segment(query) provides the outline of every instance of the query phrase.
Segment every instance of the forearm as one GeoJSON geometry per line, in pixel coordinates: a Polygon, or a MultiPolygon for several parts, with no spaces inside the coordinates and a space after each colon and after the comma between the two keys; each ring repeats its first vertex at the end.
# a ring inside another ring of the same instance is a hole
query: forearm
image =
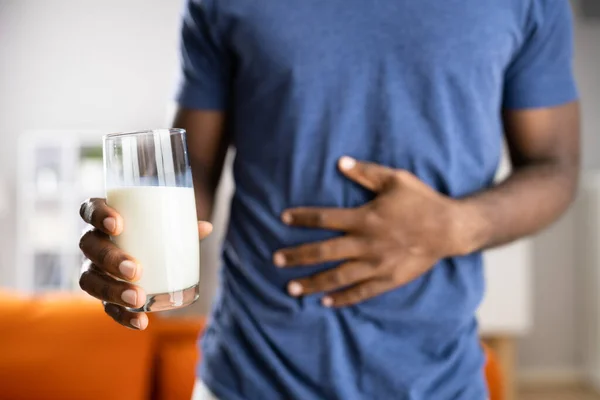
{"type": "MultiPolygon", "coordinates": [[[[205,179],[198,179],[194,178],[194,189],[196,201],[196,205],[197,217],[199,221],[212,221],[212,214],[214,207],[217,186],[207,183],[205,179]]],[[[194,176],[201,175],[197,171],[194,176]]]]}
{"type": "Polygon", "coordinates": [[[215,198],[229,144],[229,138],[226,133],[225,126],[225,113],[218,111],[207,111],[186,109],[180,108],[176,114],[173,125],[185,129],[187,133],[187,141],[188,155],[192,171],[198,220],[205,221],[210,221],[214,205],[215,198]]]}
{"type": "Polygon", "coordinates": [[[459,202],[463,218],[458,231],[464,233],[464,253],[495,247],[534,233],[549,225],[564,213],[574,198],[578,181],[578,162],[547,161],[522,166],[516,169],[505,181],[490,189],[460,200],[459,202]]]}

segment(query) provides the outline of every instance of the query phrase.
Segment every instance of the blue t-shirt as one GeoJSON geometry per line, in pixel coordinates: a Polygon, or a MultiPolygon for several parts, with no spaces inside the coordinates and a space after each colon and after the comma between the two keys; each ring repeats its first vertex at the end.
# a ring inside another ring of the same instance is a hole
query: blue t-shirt
{"type": "Polygon", "coordinates": [[[278,249],[334,237],[334,232],[287,227],[279,220],[282,210],[298,206],[356,207],[369,201],[373,195],[340,175],[335,162],[344,155],[408,170],[444,195],[462,197],[492,185],[503,142],[502,109],[550,107],[577,99],[572,72],[572,37],[571,14],[567,0],[201,0],[188,2],[182,28],[183,79],[177,96],[181,107],[226,111],[234,144],[237,151],[234,166],[235,190],[224,248],[220,288],[208,330],[203,339],[203,355],[199,375],[221,400],[409,400],[479,400],[487,397],[475,313],[485,289],[480,253],[442,260],[428,273],[409,284],[358,305],[337,310],[321,307],[321,294],[297,299],[287,295],[286,284],[292,279],[310,275],[336,265],[278,269],[272,264],[272,254],[278,249]]]}

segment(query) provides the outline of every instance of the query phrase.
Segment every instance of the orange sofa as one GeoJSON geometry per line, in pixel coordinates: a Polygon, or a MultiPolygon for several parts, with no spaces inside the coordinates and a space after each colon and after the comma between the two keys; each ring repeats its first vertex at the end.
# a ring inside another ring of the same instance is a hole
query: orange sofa
{"type": "Polygon", "coordinates": [[[105,315],[100,302],[79,296],[58,295],[30,298],[0,292],[0,400],[7,400],[169,400],[190,399],[194,382],[194,369],[198,355],[196,343],[198,335],[204,325],[203,319],[180,319],[152,318],[149,330],[138,332],[120,327],[105,315]]]}
{"type": "MultiPolygon", "coordinates": [[[[162,318],[152,315],[148,330],[139,332],[122,328],[105,315],[99,302],[79,296],[57,295],[31,298],[0,292],[0,400],[189,400],[193,389],[195,365],[198,359],[197,338],[204,325],[203,318],[181,319],[162,318]]],[[[486,371],[491,393],[491,400],[503,400],[499,369],[492,353],[486,349],[488,356],[486,371]]]]}

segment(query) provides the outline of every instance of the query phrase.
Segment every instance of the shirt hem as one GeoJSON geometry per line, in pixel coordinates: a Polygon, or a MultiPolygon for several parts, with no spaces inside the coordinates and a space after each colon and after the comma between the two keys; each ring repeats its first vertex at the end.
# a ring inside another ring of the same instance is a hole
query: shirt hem
{"type": "Polygon", "coordinates": [[[198,375],[198,377],[218,400],[247,400],[233,393],[218,382],[210,373],[205,372],[198,375]]]}

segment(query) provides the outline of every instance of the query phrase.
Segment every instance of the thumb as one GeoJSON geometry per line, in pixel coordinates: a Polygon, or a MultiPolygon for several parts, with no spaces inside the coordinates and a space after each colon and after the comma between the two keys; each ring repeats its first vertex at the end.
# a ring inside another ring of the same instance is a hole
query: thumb
{"type": "Polygon", "coordinates": [[[359,161],[347,156],[345,156],[340,158],[338,165],[341,171],[345,176],[366,188],[374,192],[378,192],[382,191],[389,180],[394,177],[394,170],[388,167],[373,163],[363,162],[359,161]]]}
{"type": "Polygon", "coordinates": [[[202,240],[209,236],[213,229],[213,225],[211,223],[204,221],[199,221],[198,224],[198,228],[199,236],[200,240],[202,240]]]}

